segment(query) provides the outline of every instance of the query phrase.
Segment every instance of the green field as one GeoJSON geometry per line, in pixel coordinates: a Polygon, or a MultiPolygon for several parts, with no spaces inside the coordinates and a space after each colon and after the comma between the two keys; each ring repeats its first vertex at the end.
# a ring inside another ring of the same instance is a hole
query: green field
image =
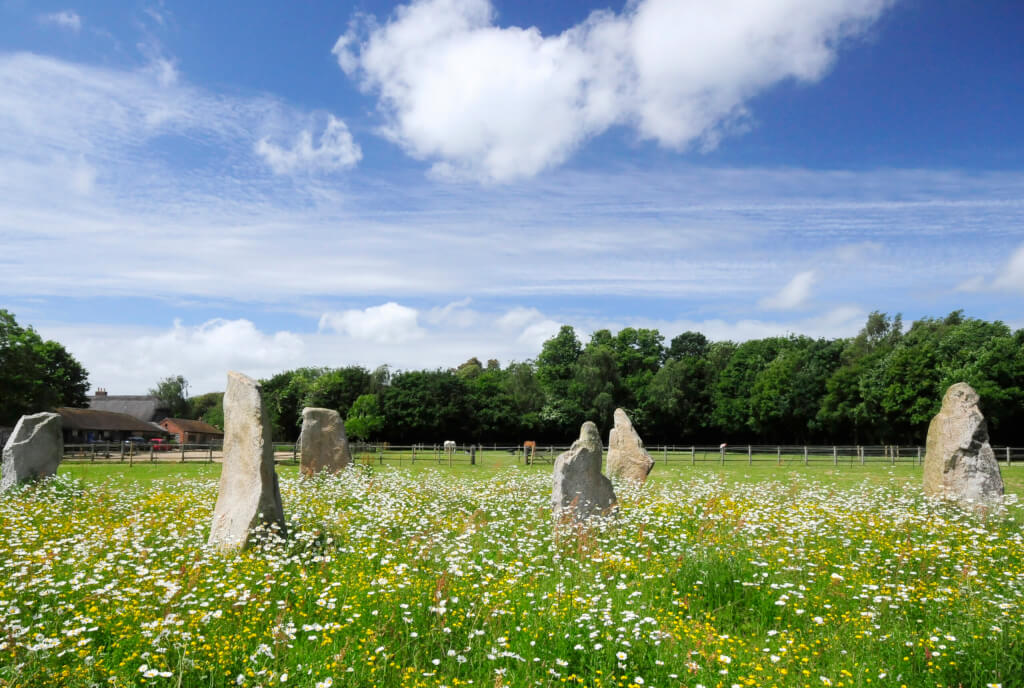
{"type": "MultiPolygon", "coordinates": [[[[550,465],[519,466],[507,452],[483,452],[478,465],[366,465],[334,478],[302,480],[293,465],[278,466],[290,537],[226,557],[205,548],[219,464],[82,464],[61,466],[61,478],[0,496],[4,540],[0,544],[0,686],[564,686],[955,686],[1024,686],[1024,508],[1012,497],[1005,514],[981,518],[921,497],[919,466],[744,463],[658,464],[644,488],[619,486],[620,513],[582,528],[554,526],[550,520],[550,465]]],[[[1009,494],[1024,492],[1024,466],[1002,470],[1009,494]]]]}

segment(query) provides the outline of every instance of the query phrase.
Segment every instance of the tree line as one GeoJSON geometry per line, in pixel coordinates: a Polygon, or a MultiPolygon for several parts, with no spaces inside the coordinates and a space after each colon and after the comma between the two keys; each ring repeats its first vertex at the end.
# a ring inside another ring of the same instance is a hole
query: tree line
{"type": "MultiPolygon", "coordinates": [[[[342,414],[350,437],[404,443],[444,441],[516,444],[526,440],[555,444],[570,443],[584,420],[593,420],[606,434],[617,406],[626,409],[648,444],[788,443],[923,444],[929,422],[939,408],[946,387],[965,380],[979,392],[995,443],[1024,443],[1024,330],[1013,331],[1003,323],[970,318],[957,310],[942,319],[922,318],[905,329],[901,317],[872,312],[856,337],[822,340],[796,335],[742,341],[710,341],[699,332],[684,332],[667,342],[656,329],[597,330],[585,344],[570,325],[546,341],[536,359],[500,366],[498,361],[472,358],[454,369],[393,371],[385,365],[373,371],[360,367],[290,369],[261,382],[278,441],[297,439],[303,406],[334,408],[342,414]]],[[[193,401],[217,424],[217,395],[205,395],[193,401]]]]}
{"type": "MultiPolygon", "coordinates": [[[[820,340],[804,336],[769,337],[742,342],[710,341],[699,332],[685,332],[668,341],[655,329],[597,330],[584,345],[574,328],[566,326],[544,343],[536,359],[502,365],[473,358],[453,369],[394,371],[387,367],[297,368],[261,381],[277,441],[294,441],[299,434],[302,407],[315,406],[339,410],[351,437],[400,443],[455,441],[508,444],[529,440],[564,445],[574,438],[582,421],[593,420],[606,434],[616,407],[627,409],[648,444],[791,443],[921,444],[947,386],[963,380],[978,390],[994,443],[1024,444],[1024,330],[1013,331],[1002,322],[971,318],[956,310],[943,318],[922,318],[905,328],[900,316],[873,312],[856,337],[820,340]]],[[[21,414],[65,406],[87,406],[87,372],[60,344],[42,339],[31,327],[20,327],[10,313],[0,308],[0,425],[12,425],[21,414]]],[[[201,419],[223,428],[222,393],[189,396],[183,375],[161,380],[151,392],[168,402],[172,416],[201,419]]]]}

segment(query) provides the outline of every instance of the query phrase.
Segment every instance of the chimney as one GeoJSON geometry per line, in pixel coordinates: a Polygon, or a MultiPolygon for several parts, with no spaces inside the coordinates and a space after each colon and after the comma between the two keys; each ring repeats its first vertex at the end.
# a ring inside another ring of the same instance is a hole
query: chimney
{"type": "Polygon", "coordinates": [[[107,390],[104,388],[97,388],[97,389],[94,396],[97,398],[103,397],[107,397],[107,390]]]}

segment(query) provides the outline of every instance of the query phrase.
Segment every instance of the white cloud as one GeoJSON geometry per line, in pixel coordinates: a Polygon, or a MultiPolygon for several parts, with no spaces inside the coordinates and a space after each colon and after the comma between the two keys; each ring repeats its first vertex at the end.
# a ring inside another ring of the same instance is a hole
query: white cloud
{"type": "Polygon", "coordinates": [[[227,370],[237,370],[260,379],[297,367],[361,365],[371,369],[384,363],[403,370],[455,367],[471,357],[498,359],[503,365],[536,357],[544,341],[557,333],[560,324],[572,324],[584,341],[594,330],[605,328],[617,331],[625,326],[657,328],[668,340],[685,330],[701,331],[711,339],[737,341],[793,333],[819,337],[849,336],[856,333],[867,316],[862,309],[846,306],[825,311],[812,318],[788,322],[748,319],[679,320],[562,318],[530,308],[516,307],[504,311],[480,312],[472,323],[442,322],[425,326],[416,323],[416,310],[392,304],[347,312],[341,327],[322,322],[319,332],[264,331],[249,320],[214,319],[192,327],[176,321],[169,329],[41,323],[38,329],[42,336],[60,341],[89,371],[91,385],[122,394],[143,393],[165,376],[182,374],[190,381],[192,394],[223,390],[227,370]],[[403,328],[398,337],[391,328],[403,328]],[[407,338],[411,328],[416,336],[407,338]]]}
{"type": "Polygon", "coordinates": [[[289,174],[299,171],[330,172],[355,166],[362,158],[362,150],[355,142],[346,124],[332,115],[328,115],[327,122],[319,136],[319,140],[315,145],[313,130],[307,129],[300,132],[290,149],[270,142],[267,136],[256,142],[255,150],[266,162],[276,174],[289,174]]]}
{"type": "Polygon", "coordinates": [[[378,306],[322,314],[320,321],[320,331],[329,330],[357,339],[380,343],[400,343],[422,338],[425,332],[418,324],[418,310],[393,302],[389,302],[378,306]]]}
{"type": "Polygon", "coordinates": [[[82,22],[81,17],[74,10],[66,10],[57,12],[40,15],[38,19],[40,23],[55,25],[61,28],[67,29],[77,33],[81,30],[82,22]]]}
{"type": "Polygon", "coordinates": [[[772,296],[763,299],[758,303],[763,308],[775,310],[791,310],[805,306],[811,295],[811,289],[818,280],[818,275],[815,269],[798,273],[780,290],[772,296]]]}
{"type": "Polygon", "coordinates": [[[678,150],[696,143],[709,148],[730,131],[745,126],[747,100],[782,80],[817,81],[827,72],[843,39],[864,31],[892,0],[761,0],[709,3],[648,0],[631,1],[621,13],[600,10],[560,34],[545,36],[536,28],[498,27],[490,0],[416,0],[398,8],[384,24],[356,20],[333,48],[341,68],[367,91],[377,93],[386,121],[382,132],[414,157],[434,161],[434,174],[499,181],[528,177],[564,161],[582,142],[616,125],[631,125],[641,137],[678,150]]]}
{"type": "Polygon", "coordinates": [[[997,288],[1011,290],[1024,291],[1024,244],[1022,244],[1013,254],[1004,266],[998,270],[997,274],[993,281],[993,285],[997,288]]]}
{"type": "Polygon", "coordinates": [[[306,355],[306,344],[299,335],[283,331],[268,333],[260,330],[249,320],[213,319],[197,326],[187,326],[178,321],[166,330],[145,330],[138,328],[62,326],[43,327],[41,331],[63,343],[86,366],[92,387],[105,387],[113,394],[142,394],[159,380],[170,375],[184,374],[190,382],[194,394],[223,389],[227,370],[238,370],[255,377],[267,377],[288,368],[291,361],[302,361],[306,355]]]}
{"type": "Polygon", "coordinates": [[[982,274],[973,275],[956,285],[955,292],[978,293],[998,291],[1007,291],[1011,292],[1024,291],[1024,243],[1014,251],[1006,262],[994,269],[988,266],[982,274]]]}

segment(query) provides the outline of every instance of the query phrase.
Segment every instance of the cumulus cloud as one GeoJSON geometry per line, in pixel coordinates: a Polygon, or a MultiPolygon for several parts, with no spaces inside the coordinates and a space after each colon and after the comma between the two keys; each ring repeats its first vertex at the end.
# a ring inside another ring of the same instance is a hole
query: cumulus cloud
{"type": "Polygon", "coordinates": [[[38,19],[40,23],[53,25],[76,32],[80,31],[82,24],[81,16],[72,10],[62,11],[40,15],[38,19]]]}
{"type": "Polygon", "coordinates": [[[806,304],[811,294],[811,289],[818,279],[817,271],[811,270],[798,273],[781,289],[773,295],[762,299],[758,304],[763,308],[775,310],[789,310],[799,308],[806,304]]]}
{"type": "Polygon", "coordinates": [[[328,115],[326,125],[320,133],[318,141],[314,142],[313,130],[303,129],[289,148],[272,143],[268,137],[261,138],[256,144],[255,149],[276,174],[290,174],[299,171],[330,172],[355,166],[362,158],[361,148],[354,140],[346,124],[332,115],[328,115]]]}
{"type": "Polygon", "coordinates": [[[607,319],[563,318],[532,308],[520,307],[477,313],[473,322],[444,321],[433,324],[419,323],[417,310],[391,303],[376,307],[345,312],[342,326],[335,328],[331,314],[323,316],[320,331],[267,331],[244,319],[213,319],[195,326],[176,321],[168,328],[39,324],[41,335],[62,342],[89,372],[92,387],[105,387],[112,393],[143,393],[164,376],[182,374],[190,381],[193,394],[223,390],[226,371],[237,370],[260,379],[297,367],[361,365],[371,369],[384,363],[405,370],[455,367],[471,357],[499,360],[503,364],[537,357],[545,340],[556,334],[561,324],[571,324],[584,341],[597,328],[617,331],[626,326],[657,328],[668,340],[686,330],[701,331],[713,340],[739,340],[797,333],[821,338],[854,335],[867,317],[863,309],[843,305],[801,320],[777,321],[758,319],[659,320],[640,318],[607,319]],[[387,331],[392,328],[402,328],[402,335],[387,331]]]}
{"type": "Polygon", "coordinates": [[[843,39],[864,31],[892,0],[761,0],[709,3],[643,0],[628,3],[623,12],[599,11],[558,35],[543,35],[537,28],[499,27],[491,0],[416,0],[400,7],[383,23],[357,17],[332,49],[342,69],[368,92],[376,93],[385,119],[383,133],[413,156],[432,161],[435,174],[501,181],[530,176],[564,161],[582,142],[616,125],[632,126],[639,136],[669,148],[712,147],[729,131],[745,127],[747,100],[786,78],[813,83],[827,72],[843,39]]]}
{"type": "Polygon", "coordinates": [[[306,354],[306,345],[299,335],[287,331],[264,332],[248,319],[213,319],[198,325],[185,325],[177,319],[170,328],[161,330],[142,330],[134,328],[44,327],[43,331],[63,342],[88,370],[92,387],[105,387],[113,393],[142,394],[164,376],[184,374],[196,393],[223,389],[226,371],[238,370],[255,377],[266,377],[285,369],[290,361],[302,361],[306,354]]]}
{"type": "Polygon", "coordinates": [[[399,343],[421,338],[425,333],[418,323],[418,310],[392,302],[388,302],[379,306],[374,306],[363,309],[354,309],[337,312],[329,312],[322,315],[320,321],[320,331],[329,330],[349,336],[355,339],[383,343],[399,343]]]}

